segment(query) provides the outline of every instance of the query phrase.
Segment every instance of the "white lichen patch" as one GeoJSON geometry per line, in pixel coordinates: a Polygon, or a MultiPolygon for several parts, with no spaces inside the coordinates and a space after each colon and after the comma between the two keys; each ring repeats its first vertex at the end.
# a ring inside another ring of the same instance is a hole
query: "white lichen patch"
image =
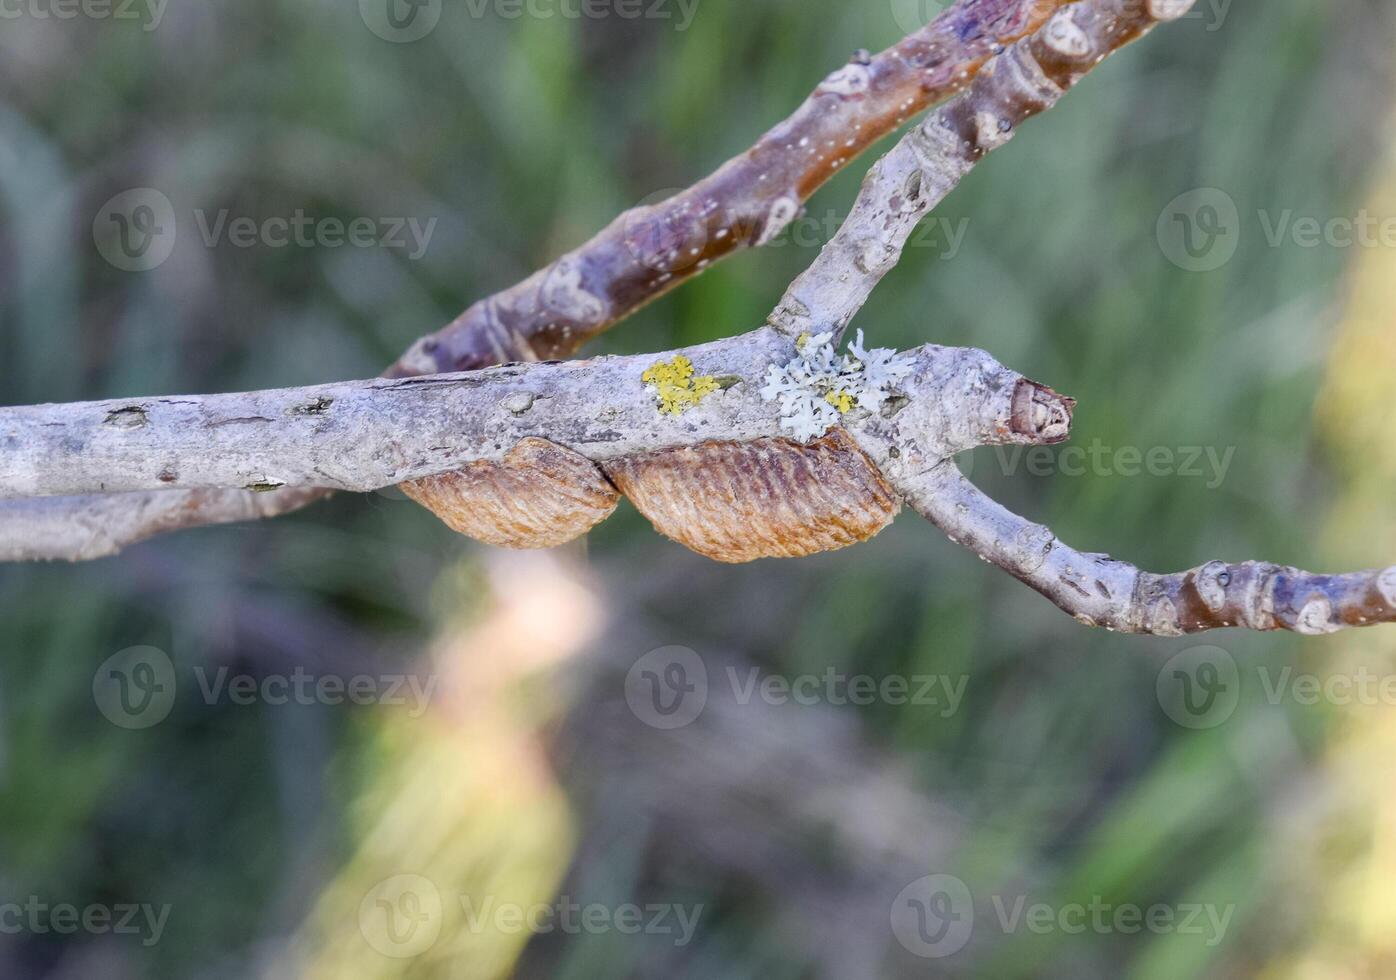
{"type": "Polygon", "coordinates": [[[764,400],[779,402],[781,425],[797,440],[807,442],[824,435],[840,421],[841,416],[857,408],[873,411],[895,393],[896,385],[913,370],[909,362],[896,360],[896,351],[884,348],[865,350],[861,329],[843,357],[838,355],[832,342],[832,334],[802,335],[797,343],[798,356],[786,365],[769,367],[761,394],[764,400]]]}

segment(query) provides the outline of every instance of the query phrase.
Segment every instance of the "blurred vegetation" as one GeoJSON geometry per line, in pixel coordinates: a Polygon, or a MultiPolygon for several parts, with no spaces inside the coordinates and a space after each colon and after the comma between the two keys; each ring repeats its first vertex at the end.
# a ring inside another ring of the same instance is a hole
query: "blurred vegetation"
{"type": "MultiPolygon", "coordinates": [[[[1225,649],[1246,679],[1235,715],[1208,731],[1175,725],[1155,697],[1160,668],[1199,640],[1134,640],[1089,632],[908,515],[868,545],[802,562],[718,568],[661,539],[629,508],[559,557],[512,559],[456,538],[395,491],[335,500],[283,521],[179,534],[89,566],[0,568],[0,902],[168,903],[171,918],[158,944],[121,936],[0,933],[0,973],[7,977],[550,976],[1378,977],[1391,975],[1390,752],[1391,710],[1268,702],[1256,672],[1393,672],[1391,633],[1315,641],[1226,633],[1200,641],[1225,649]],[[656,936],[452,932],[417,959],[382,957],[361,936],[359,902],[380,879],[407,873],[508,902],[702,903],[703,916],[691,945],[656,936]],[[672,644],[743,671],[967,677],[965,702],[949,716],[922,706],[710,707],[699,725],[666,734],[626,712],[623,677],[639,655],[672,644]],[[112,654],[139,643],[167,651],[183,684],[197,667],[265,675],[428,671],[450,691],[420,719],[391,707],[177,702],[168,720],[143,731],[115,728],[93,706],[93,671],[112,654]],[[1203,904],[1235,910],[1222,941],[1180,933],[1001,930],[990,898],[1050,903],[1203,904]],[[975,941],[952,958],[919,960],[892,939],[890,903],[903,886],[931,872],[957,875],[977,897],[975,941]]],[[[700,177],[779,120],[853,50],[891,44],[910,2],[702,0],[687,31],[664,19],[498,17],[495,7],[448,0],[438,28],[415,44],[390,44],[367,29],[354,2],[171,3],[154,31],[134,21],[21,15],[0,20],[0,400],[12,404],[161,392],[234,390],[374,375],[412,340],[584,239],[622,209],[700,177]],[[419,262],[394,249],[203,246],[192,215],[436,219],[431,245],[419,262]],[[153,273],[118,272],[93,246],[92,220],[109,197],[135,186],[161,190],[180,216],[175,254],[153,273]]],[[[1263,223],[1279,216],[1392,216],[1392,11],[1376,0],[1239,0],[1205,9],[1125,51],[969,177],[939,213],[964,239],[929,236],[890,277],[857,321],[881,345],[970,344],[1079,399],[1077,445],[1235,449],[1226,477],[1012,472],[993,451],[973,458],[975,481],[1076,544],[1168,571],[1220,556],[1337,567],[1377,567],[1396,554],[1390,506],[1391,249],[1270,246],[1263,223]],[[1166,259],[1155,231],[1168,202],[1197,187],[1224,190],[1241,214],[1240,249],[1220,270],[1189,273],[1166,259]]],[[[756,325],[848,206],[860,179],[857,165],[818,195],[792,237],[722,265],[615,330],[598,350],[661,350],[756,325]]]]}

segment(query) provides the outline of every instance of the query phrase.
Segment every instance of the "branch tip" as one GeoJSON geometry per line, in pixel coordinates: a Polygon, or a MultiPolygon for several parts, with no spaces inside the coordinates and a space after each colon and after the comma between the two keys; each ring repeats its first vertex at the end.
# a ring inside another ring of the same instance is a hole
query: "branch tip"
{"type": "Polygon", "coordinates": [[[1010,426],[1013,433],[1026,438],[1035,444],[1052,445],[1066,441],[1069,437],[1075,409],[1077,403],[1075,399],[1060,394],[1049,387],[1024,378],[1019,381],[1014,393],[1010,426]]]}

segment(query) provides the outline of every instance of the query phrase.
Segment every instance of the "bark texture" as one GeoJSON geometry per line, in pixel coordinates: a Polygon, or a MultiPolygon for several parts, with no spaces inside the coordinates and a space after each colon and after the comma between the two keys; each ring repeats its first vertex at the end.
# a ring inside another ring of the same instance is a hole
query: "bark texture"
{"type": "Polygon", "coordinates": [[[872,167],[847,220],[809,268],[792,282],[769,322],[790,335],[831,331],[840,336],[879,282],[899,261],[906,243],[919,221],[943,200],[985,155],[1009,142],[1023,122],[1053,107],[1083,76],[1113,52],[1148,32],[1159,22],[1181,16],[1193,3],[1137,0],[1088,0],[1059,7],[1038,32],[1013,44],[983,67],[967,91],[931,114],[872,167]]]}
{"type": "Polygon", "coordinates": [[[1081,0],[1072,4],[965,0],[927,30],[877,59],[861,58],[828,78],[796,116],[705,182],[661,205],[624,215],[598,238],[414,348],[389,374],[402,375],[564,354],[620,317],[740,245],[764,243],[786,225],[818,183],[919,104],[889,99],[915,80],[925,100],[959,85],[1002,33],[1041,28],[993,56],[966,92],[909,133],[870,173],[846,223],[758,332],[681,352],[685,398],[658,403],[650,381],[655,357],[507,366],[488,371],[221,396],[146,399],[0,410],[0,496],[182,488],[191,492],[13,501],[0,510],[0,558],[91,557],[169,527],[258,516],[312,499],[321,487],[363,490],[399,483],[462,532],[503,545],[545,547],[577,536],[610,514],[623,490],[664,534],[723,562],[809,554],[866,540],[892,520],[903,500],[955,540],[1029,584],[1088,627],[1170,636],[1228,627],[1318,634],[1396,620],[1396,568],[1329,576],[1262,562],[1213,562],[1175,575],[1155,575],[1105,555],[1081,553],[983,495],[953,467],[952,456],[979,445],[1060,443],[1068,434],[1075,402],[1004,368],[981,351],[927,346],[905,355],[906,376],[879,404],[844,408],[845,422],[809,444],[790,440],[759,386],[767,369],[793,358],[798,334],[842,333],[880,279],[896,264],[915,225],[985,154],[1008,141],[1022,122],[1050,107],[1108,53],[1191,8],[1192,0],[1081,0]],[[265,508],[219,497],[220,487],[261,491],[293,486],[265,508]],[[953,56],[961,59],[954,80],[941,70],[953,56]]]}
{"type": "MultiPolygon", "coordinates": [[[[414,343],[384,375],[395,378],[475,369],[497,364],[567,356],[592,337],[730,253],[772,240],[819,186],[867,147],[915,114],[961,89],[982,65],[1005,44],[1037,28],[1067,0],[960,0],[925,27],[876,57],[857,52],[850,64],[828,76],[795,114],[766,134],[756,145],[695,186],[659,204],[626,213],[585,244],[519,284],[475,304],[447,327],[414,343]]],[[[125,498],[131,517],[111,525],[101,557],[166,530],[287,514],[329,495],[328,489],[297,488],[273,492],[253,500],[242,490],[202,490],[154,499],[135,492],[125,498]],[[186,525],[170,525],[166,514],[184,514],[186,525]],[[142,524],[139,515],[162,515],[142,524]]],[[[93,521],[89,502],[76,498],[65,507],[76,532],[93,521]]],[[[450,497],[448,477],[431,488],[417,488],[425,500],[450,497]]],[[[47,524],[58,528],[64,519],[65,506],[55,502],[45,506],[47,524]]],[[[108,503],[101,510],[110,517],[120,510],[108,503]]]]}
{"type": "Polygon", "coordinates": [[[974,487],[952,464],[941,464],[926,473],[896,467],[888,479],[912,508],[943,531],[948,537],[1031,586],[1084,625],[1128,633],[1176,636],[1229,627],[1263,631],[1284,630],[1316,636],[1348,628],[1396,622],[1396,567],[1338,575],[1323,575],[1268,563],[1214,561],[1183,573],[1156,575],[1104,554],[1083,553],[1061,542],[1051,530],[1012,513],[974,487]]]}
{"type": "Polygon", "coordinates": [[[713,174],[663,202],[624,213],[592,239],[516,286],[480,301],[445,328],[417,342],[387,373],[394,376],[468,371],[503,362],[567,357],[611,325],[735,251],[768,243],[792,221],[817,189],[874,143],[916,115],[962,89],[991,55],[1036,29],[1067,0],[960,0],[922,29],[874,57],[863,52],[825,78],[798,110],[713,174]]]}

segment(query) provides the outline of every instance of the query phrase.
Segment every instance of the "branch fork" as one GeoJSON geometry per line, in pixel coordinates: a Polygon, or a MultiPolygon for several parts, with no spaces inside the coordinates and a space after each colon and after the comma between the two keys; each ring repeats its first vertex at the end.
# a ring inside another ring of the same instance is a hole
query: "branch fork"
{"type": "Polygon", "coordinates": [[[882,530],[905,503],[953,539],[1033,587],[1086,626],[1169,637],[1226,627],[1319,634],[1396,620],[1396,568],[1323,576],[1273,564],[1212,562],[1183,573],[1157,576],[1105,555],[1082,553],[988,498],[955,469],[953,456],[980,445],[1059,443],[1069,437],[1074,401],[1005,368],[983,351],[929,345],[898,356],[896,389],[869,406],[830,391],[840,423],[814,440],[794,440],[779,412],[759,393],[762,375],[795,356],[800,336],[829,333],[835,344],[882,277],[895,266],[915,225],[986,155],[1007,143],[1025,121],[1051,107],[1106,55],[1192,8],[1193,0],[961,0],[926,29],[876,58],[861,56],[825,79],[798,113],[705,181],[662,204],[625,214],[589,243],[419,343],[380,379],[249,394],[143,399],[0,410],[0,496],[21,498],[0,503],[0,558],[95,557],[162,530],[283,513],[334,489],[368,490],[397,483],[459,531],[504,545],[548,546],[582,533],[609,514],[623,493],[664,533],[723,562],[808,554],[854,543],[882,530]],[[656,372],[655,355],[564,363],[486,364],[563,356],[631,311],[740,247],[768,242],[828,175],[915,110],[962,89],[874,164],[844,225],[756,332],[668,355],[677,368],[656,372]],[[669,384],[664,413],[647,378],[669,384]]]}

